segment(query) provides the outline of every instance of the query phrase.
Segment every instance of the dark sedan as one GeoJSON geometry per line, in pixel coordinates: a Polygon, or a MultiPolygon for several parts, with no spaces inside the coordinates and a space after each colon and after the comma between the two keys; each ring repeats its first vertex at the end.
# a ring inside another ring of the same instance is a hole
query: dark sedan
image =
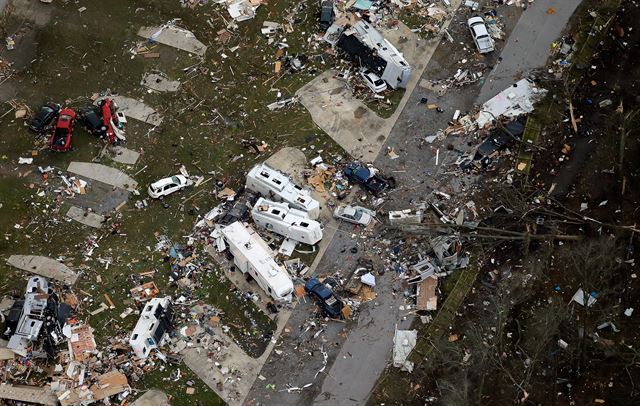
{"type": "Polygon", "coordinates": [[[58,115],[62,106],[58,104],[50,102],[41,107],[37,114],[29,124],[29,128],[35,132],[39,134],[45,132],[50,125],[58,115]]]}
{"type": "Polygon", "coordinates": [[[92,134],[99,137],[105,136],[107,129],[103,122],[100,108],[91,104],[90,106],[85,107],[79,111],[79,117],[82,123],[87,130],[92,134]]]}

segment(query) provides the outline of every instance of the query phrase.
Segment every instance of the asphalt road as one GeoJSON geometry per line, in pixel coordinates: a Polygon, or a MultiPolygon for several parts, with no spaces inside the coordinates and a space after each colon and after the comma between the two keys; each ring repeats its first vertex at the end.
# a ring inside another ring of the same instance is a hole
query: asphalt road
{"type": "MultiPolygon", "coordinates": [[[[511,34],[505,43],[498,43],[498,51],[489,56],[480,56],[474,51],[465,23],[471,12],[462,6],[449,30],[455,41],[441,43],[423,75],[426,80],[450,78],[461,67],[473,68],[478,63],[488,64],[490,72],[486,81],[480,81],[462,89],[451,89],[441,96],[417,86],[374,164],[385,173],[396,177],[399,187],[386,198],[383,211],[408,208],[429,196],[434,189],[453,194],[465,193],[471,201],[474,179],[454,177],[447,173],[462,151],[471,151],[478,142],[471,136],[450,136],[440,143],[426,144],[421,140],[447,126],[455,110],[471,111],[476,102],[507,87],[518,72],[530,72],[546,63],[550,42],[556,39],[580,0],[553,1],[538,0],[528,9],[523,11],[512,6],[501,6],[498,11],[506,23],[505,31],[511,34]],[[425,97],[442,108],[444,113],[427,110],[420,100],[425,97]],[[393,148],[400,157],[392,161],[386,154],[388,148],[393,148]],[[551,3],[556,9],[555,15],[546,14],[551,3]],[[497,65],[498,53],[503,47],[502,62],[497,65]],[[544,33],[535,27],[544,27],[544,33]],[[435,157],[438,149],[438,166],[435,157]],[[553,24],[553,30],[546,24],[553,24]]],[[[308,405],[360,405],[365,404],[378,378],[390,360],[394,328],[408,328],[412,320],[399,308],[405,303],[400,282],[392,271],[378,277],[377,298],[363,305],[357,319],[346,324],[334,322],[328,323],[317,337],[313,339],[315,328],[303,333],[308,326],[313,307],[304,303],[297,306],[288,324],[289,333],[283,334],[278,344],[281,353],[274,352],[260,372],[266,380],[257,380],[246,400],[246,404],[308,405]],[[322,350],[327,352],[328,362],[326,369],[319,373],[323,366],[322,350]],[[307,384],[312,384],[301,390],[286,391],[287,386],[301,388],[307,384]]],[[[337,270],[354,271],[359,256],[363,254],[381,260],[386,255],[373,240],[382,240],[384,235],[363,238],[349,226],[343,224],[331,243],[318,270],[318,274],[331,274],[337,270]],[[352,247],[358,248],[356,253],[351,252],[352,247]]]]}
{"type": "Polygon", "coordinates": [[[497,65],[482,88],[477,101],[481,104],[493,97],[514,82],[528,75],[533,71],[544,66],[548,58],[551,43],[560,37],[570,17],[582,0],[536,0],[533,6],[526,11],[526,17],[519,20],[507,44],[501,54],[502,62],[497,65]]]}

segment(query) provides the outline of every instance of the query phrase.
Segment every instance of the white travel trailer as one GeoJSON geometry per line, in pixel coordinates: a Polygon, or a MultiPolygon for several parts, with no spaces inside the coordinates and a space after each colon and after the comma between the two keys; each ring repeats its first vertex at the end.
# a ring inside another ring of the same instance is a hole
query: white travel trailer
{"type": "Polygon", "coordinates": [[[363,20],[359,20],[351,27],[344,31],[337,41],[337,46],[350,55],[351,58],[357,60],[364,66],[372,71],[393,88],[406,88],[411,77],[412,69],[401,53],[386,39],[376,30],[363,20]]]}
{"type": "Polygon", "coordinates": [[[236,221],[222,229],[222,233],[234,258],[234,263],[242,273],[249,273],[262,289],[267,293],[275,300],[281,302],[287,302],[291,301],[293,288],[293,283],[288,273],[280,266],[275,261],[271,250],[258,234],[254,230],[238,221],[236,221]]]}
{"type": "Polygon", "coordinates": [[[147,358],[152,350],[157,348],[163,345],[167,333],[172,324],[173,315],[171,305],[171,297],[165,297],[163,298],[153,298],[147,302],[134,329],[130,338],[129,342],[136,356],[141,359],[147,358]]]}
{"type": "Polygon", "coordinates": [[[40,276],[34,276],[29,279],[24,299],[23,307],[15,330],[9,340],[7,348],[20,355],[26,356],[26,351],[30,343],[38,338],[41,329],[44,323],[44,312],[47,306],[48,290],[48,283],[47,279],[40,276]]]}
{"type": "Polygon", "coordinates": [[[319,213],[320,207],[319,202],[312,198],[310,192],[295,184],[288,177],[276,170],[264,164],[258,164],[251,169],[246,177],[246,187],[251,190],[255,191],[272,200],[286,202],[292,207],[306,212],[309,218],[315,220],[319,217],[319,213]]]}
{"type": "Polygon", "coordinates": [[[296,241],[308,244],[313,245],[322,239],[322,231],[320,223],[309,218],[306,212],[292,208],[286,203],[275,202],[261,198],[255,203],[251,213],[254,222],[258,225],[268,230],[296,241]]]}

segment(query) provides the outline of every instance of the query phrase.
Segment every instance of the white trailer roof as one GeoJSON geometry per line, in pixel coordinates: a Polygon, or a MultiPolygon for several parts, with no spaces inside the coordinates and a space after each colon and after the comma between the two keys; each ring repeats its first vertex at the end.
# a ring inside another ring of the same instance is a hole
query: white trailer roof
{"type": "Polygon", "coordinates": [[[295,207],[307,212],[312,219],[318,218],[319,214],[319,202],[312,198],[310,191],[296,185],[293,181],[283,174],[265,164],[258,164],[251,169],[247,175],[247,188],[251,189],[266,195],[270,192],[273,194],[273,198],[284,201],[295,207]]]}
{"type": "Polygon", "coordinates": [[[277,264],[273,258],[272,252],[267,245],[257,233],[252,228],[237,221],[224,228],[222,232],[229,243],[233,245],[242,252],[256,272],[260,274],[278,296],[287,296],[293,289],[293,284],[289,275],[282,267],[277,264]]]}
{"type": "Polygon", "coordinates": [[[252,209],[252,216],[256,224],[276,233],[297,241],[310,244],[314,244],[322,238],[322,229],[320,223],[311,219],[306,212],[292,208],[286,203],[271,201],[260,197],[252,209]]]}
{"type": "Polygon", "coordinates": [[[376,30],[363,20],[359,20],[351,28],[352,32],[347,31],[348,34],[355,32],[358,38],[371,49],[377,51],[378,55],[388,63],[391,63],[405,70],[409,70],[410,66],[401,52],[396,49],[393,45],[376,30]]]}

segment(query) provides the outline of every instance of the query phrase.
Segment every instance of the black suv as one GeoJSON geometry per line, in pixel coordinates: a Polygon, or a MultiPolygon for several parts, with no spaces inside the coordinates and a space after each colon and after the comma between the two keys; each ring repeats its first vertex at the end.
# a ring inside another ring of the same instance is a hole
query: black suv
{"type": "Polygon", "coordinates": [[[106,134],[107,128],[104,124],[101,115],[100,109],[97,106],[91,105],[83,108],[79,111],[79,116],[81,121],[85,127],[91,134],[102,137],[106,134]]]}
{"type": "Polygon", "coordinates": [[[333,0],[322,0],[321,3],[320,13],[319,20],[319,25],[321,29],[326,31],[333,23],[335,17],[333,7],[333,0]]]}
{"type": "Polygon", "coordinates": [[[335,296],[331,289],[329,289],[326,285],[315,278],[310,278],[305,284],[304,288],[305,292],[313,297],[320,308],[322,316],[338,319],[342,318],[342,310],[344,306],[343,302],[335,296]]]}
{"type": "Polygon", "coordinates": [[[57,117],[61,109],[61,105],[51,102],[41,107],[38,113],[34,118],[29,124],[29,128],[35,132],[39,134],[45,132],[54,119],[57,117]]]}

